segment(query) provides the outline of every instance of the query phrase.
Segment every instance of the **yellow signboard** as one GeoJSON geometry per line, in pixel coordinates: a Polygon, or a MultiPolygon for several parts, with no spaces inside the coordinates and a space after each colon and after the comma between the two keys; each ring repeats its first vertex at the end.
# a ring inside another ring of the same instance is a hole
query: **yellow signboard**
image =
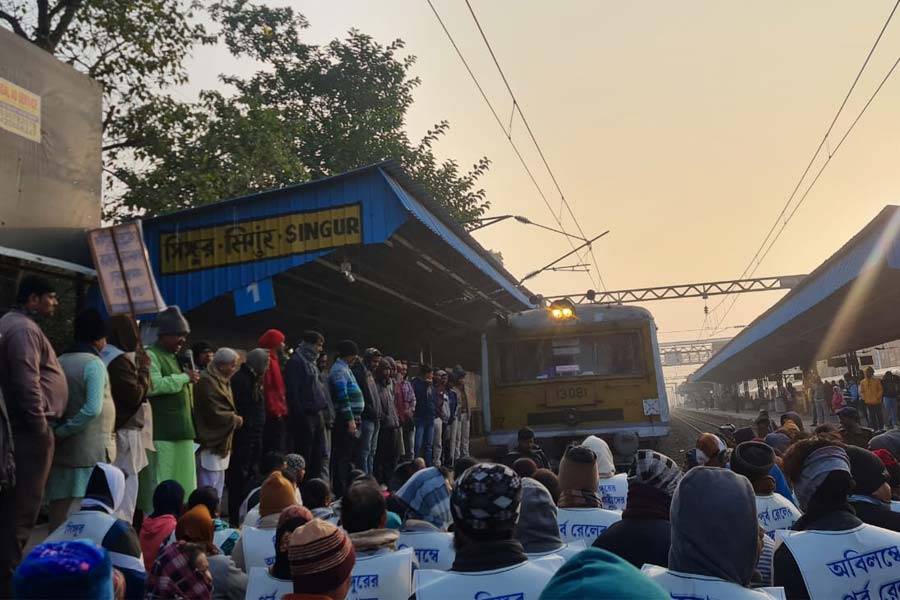
{"type": "Polygon", "coordinates": [[[177,232],[160,234],[160,275],[170,275],[282,257],[362,243],[361,209],[359,203],[312,212],[301,212],[177,232]]]}
{"type": "Polygon", "coordinates": [[[0,78],[0,128],[39,143],[41,142],[41,97],[5,79],[0,78]]]}

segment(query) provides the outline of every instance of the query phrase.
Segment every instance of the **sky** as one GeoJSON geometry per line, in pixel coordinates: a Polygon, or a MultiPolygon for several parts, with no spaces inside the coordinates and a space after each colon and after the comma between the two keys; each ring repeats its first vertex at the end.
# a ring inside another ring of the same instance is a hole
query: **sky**
{"type": "MultiPolygon", "coordinates": [[[[894,4],[891,0],[841,1],[814,0],[735,2],[708,0],[623,2],[601,1],[472,0],[472,5],[573,210],[588,237],[610,230],[594,247],[604,286],[610,290],[739,278],[774,221],[817,146],[894,4]]],[[[303,33],[308,42],[324,43],[356,27],[384,44],[400,37],[417,60],[412,73],[422,79],[406,124],[414,140],[442,118],[450,121],[450,134],[435,146],[436,155],[468,165],[485,155],[493,164],[482,181],[494,215],[519,214],[541,224],[556,225],[453,50],[425,0],[267,0],[273,6],[290,6],[307,17],[312,26],[303,33]]],[[[894,110],[900,100],[900,74],[889,80],[826,170],[757,272],[757,277],[811,272],[900,194],[900,122],[894,110]]],[[[474,233],[483,246],[502,253],[506,267],[520,277],[571,249],[562,236],[508,221],[474,233]]],[[[432,0],[498,112],[508,119],[513,104],[462,0],[432,0]]],[[[900,53],[900,14],[887,31],[829,139],[828,148],[833,148],[900,53]]],[[[644,303],[654,314],[663,342],[707,337],[702,298],[644,303]]],[[[222,46],[199,49],[188,64],[191,80],[186,92],[219,87],[217,72],[252,73],[258,65],[233,59],[222,46]]],[[[530,290],[548,295],[579,293],[596,286],[586,273],[545,273],[529,281],[530,290]]],[[[721,327],[746,325],[784,295],[784,291],[741,295],[721,327]]],[[[561,203],[519,120],[512,134],[555,210],[561,203]]],[[[719,322],[730,300],[712,314],[719,322]]],[[[575,231],[572,221],[564,214],[565,229],[575,231]]],[[[715,296],[707,301],[711,310],[720,301],[715,296]]],[[[734,335],[737,327],[715,335],[734,335]]]]}

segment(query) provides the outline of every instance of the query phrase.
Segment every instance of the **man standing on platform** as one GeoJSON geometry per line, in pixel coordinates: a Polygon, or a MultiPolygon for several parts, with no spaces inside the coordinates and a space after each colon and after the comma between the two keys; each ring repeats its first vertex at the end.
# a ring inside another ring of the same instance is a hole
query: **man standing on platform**
{"type": "Polygon", "coordinates": [[[13,440],[15,460],[15,484],[0,491],[0,595],[8,594],[12,573],[22,558],[22,551],[37,518],[54,454],[54,438],[51,427],[64,412],[67,404],[68,386],[55,351],[35,320],[52,316],[58,304],[56,293],[50,282],[41,277],[24,276],[18,288],[15,307],[0,318],[0,382],[7,407],[13,440]]]}
{"type": "Polygon", "coordinates": [[[157,341],[146,349],[151,360],[150,371],[151,389],[148,394],[152,412],[155,453],[151,453],[149,466],[141,472],[141,488],[150,494],[159,482],[175,479],[185,491],[197,489],[193,443],[196,436],[192,416],[192,385],[198,382],[200,374],[196,369],[183,370],[176,355],[182,348],[190,331],[188,323],[177,306],[171,306],[157,315],[157,341]]]}

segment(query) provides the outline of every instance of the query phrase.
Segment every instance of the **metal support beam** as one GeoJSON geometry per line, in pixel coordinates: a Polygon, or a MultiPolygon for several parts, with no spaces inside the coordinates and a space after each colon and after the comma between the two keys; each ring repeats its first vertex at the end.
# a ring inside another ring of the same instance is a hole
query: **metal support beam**
{"type": "Polygon", "coordinates": [[[703,364],[708,361],[711,356],[728,342],[732,338],[712,338],[703,340],[671,342],[659,343],[659,349],[661,360],[663,366],[677,366],[703,364]]]}
{"type": "Polygon", "coordinates": [[[707,298],[711,296],[795,288],[807,275],[790,275],[747,279],[718,281],[677,285],[598,292],[590,291],[586,293],[545,297],[549,300],[565,298],[579,298],[601,304],[615,304],[698,297],[707,298]]]}

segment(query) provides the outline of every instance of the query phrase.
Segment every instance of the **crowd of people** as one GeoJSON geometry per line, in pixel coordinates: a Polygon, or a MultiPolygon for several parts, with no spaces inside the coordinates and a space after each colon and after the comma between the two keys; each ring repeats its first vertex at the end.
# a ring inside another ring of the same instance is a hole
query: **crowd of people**
{"type": "MultiPolygon", "coordinates": [[[[135,321],[87,310],[75,317],[72,345],[58,357],[36,321],[53,315],[56,295],[48,281],[28,276],[21,281],[16,308],[0,318],[0,417],[0,552],[4,598],[269,599],[306,600],[383,599],[556,600],[586,598],[892,598],[900,594],[900,429],[879,432],[862,426],[856,406],[841,406],[839,426],[821,422],[807,430],[799,413],[787,410],[776,421],[762,410],[752,427],[702,434],[681,459],[637,447],[624,458],[595,435],[570,444],[558,461],[541,450],[533,430],[522,428],[510,452],[493,463],[469,456],[466,374],[460,367],[436,371],[419,364],[417,376],[407,380],[408,364],[346,340],[339,342],[329,367],[322,334],[305,331],[294,351],[285,351],[286,337],[275,329],[262,333],[257,348],[246,352],[197,342],[186,352],[189,323],[175,306],[155,318],[156,341],[143,349],[135,321]],[[46,517],[47,537],[41,540],[35,525],[46,517]]],[[[874,384],[862,382],[864,399],[874,384]]]]}

